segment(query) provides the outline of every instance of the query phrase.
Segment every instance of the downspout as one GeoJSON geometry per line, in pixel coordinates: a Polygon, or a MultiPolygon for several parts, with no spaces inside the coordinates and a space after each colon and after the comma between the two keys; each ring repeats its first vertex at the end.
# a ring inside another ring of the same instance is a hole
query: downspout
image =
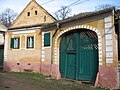
{"type": "Polygon", "coordinates": [[[56,23],[57,30],[56,28],[55,32],[52,37],[54,37],[57,32],[60,28],[60,24],[58,23],[56,23]]]}
{"type": "MultiPolygon", "coordinates": [[[[53,44],[54,40],[53,42],[54,39],[53,39],[57,32],[60,28],[60,24],[58,23],[56,23],[56,29],[52,37],[52,46],[53,44]]],[[[52,59],[51,64],[53,64],[53,59],[52,61],[53,57],[52,57],[51,61],[52,59]]],[[[52,53],[51,51],[52,55],[53,56],[53,52],[52,53]]],[[[53,51],[53,46],[52,49],[53,51]]]]}

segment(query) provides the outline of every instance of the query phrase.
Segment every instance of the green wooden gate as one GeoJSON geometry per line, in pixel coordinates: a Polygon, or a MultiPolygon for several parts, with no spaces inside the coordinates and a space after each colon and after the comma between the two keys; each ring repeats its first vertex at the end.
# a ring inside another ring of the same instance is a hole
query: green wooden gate
{"type": "Polygon", "coordinates": [[[4,46],[2,44],[0,47],[0,67],[3,66],[4,53],[4,46]]]}
{"type": "Polygon", "coordinates": [[[76,31],[69,33],[68,33],[62,37],[60,44],[60,71],[61,75],[63,78],[67,78],[79,80],[91,81],[95,81],[96,75],[98,71],[98,41],[96,33],[92,31],[88,30],[82,30],[80,31],[76,31]]]}

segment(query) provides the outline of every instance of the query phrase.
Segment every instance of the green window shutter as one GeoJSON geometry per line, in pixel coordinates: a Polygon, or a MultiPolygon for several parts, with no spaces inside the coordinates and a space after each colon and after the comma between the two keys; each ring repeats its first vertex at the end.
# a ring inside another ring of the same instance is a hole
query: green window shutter
{"type": "Polygon", "coordinates": [[[34,37],[32,37],[32,48],[34,48],[34,37]]]}
{"type": "Polygon", "coordinates": [[[50,46],[50,33],[45,33],[44,36],[44,46],[50,46]]]}
{"type": "Polygon", "coordinates": [[[14,48],[14,38],[11,38],[11,43],[10,48],[14,48]]]}
{"type": "Polygon", "coordinates": [[[20,46],[20,38],[18,38],[18,49],[20,46]]]}
{"type": "Polygon", "coordinates": [[[29,37],[27,37],[27,49],[29,46],[28,47],[29,37]]]}

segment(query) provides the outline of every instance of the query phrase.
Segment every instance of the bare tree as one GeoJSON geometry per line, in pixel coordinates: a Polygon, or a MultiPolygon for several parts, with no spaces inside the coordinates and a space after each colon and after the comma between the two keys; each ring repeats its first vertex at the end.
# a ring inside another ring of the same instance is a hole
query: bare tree
{"type": "Polygon", "coordinates": [[[103,10],[109,8],[113,7],[120,8],[120,6],[118,6],[107,4],[101,4],[103,5],[99,5],[95,7],[95,11],[103,10]]]}
{"type": "Polygon", "coordinates": [[[70,17],[71,13],[71,9],[69,7],[65,6],[61,6],[61,9],[56,12],[55,15],[56,19],[59,20],[63,20],[69,17],[70,17]]]}
{"type": "Polygon", "coordinates": [[[10,9],[10,8],[7,8],[6,10],[0,13],[0,23],[6,26],[7,27],[9,27],[18,14],[15,12],[13,12],[15,11],[10,9]]]}

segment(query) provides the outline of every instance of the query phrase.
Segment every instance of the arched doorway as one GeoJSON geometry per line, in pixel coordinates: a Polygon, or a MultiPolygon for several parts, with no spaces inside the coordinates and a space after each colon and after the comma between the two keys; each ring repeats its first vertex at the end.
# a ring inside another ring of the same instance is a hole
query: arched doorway
{"type": "Polygon", "coordinates": [[[65,34],[63,36],[61,39],[60,44],[60,51],[59,49],[60,57],[60,69],[61,77],[66,78],[68,78],[78,80],[91,81],[95,81],[98,70],[98,41],[97,34],[93,31],[86,29],[82,29],[84,30],[72,30],[72,31],[65,34]]]}

